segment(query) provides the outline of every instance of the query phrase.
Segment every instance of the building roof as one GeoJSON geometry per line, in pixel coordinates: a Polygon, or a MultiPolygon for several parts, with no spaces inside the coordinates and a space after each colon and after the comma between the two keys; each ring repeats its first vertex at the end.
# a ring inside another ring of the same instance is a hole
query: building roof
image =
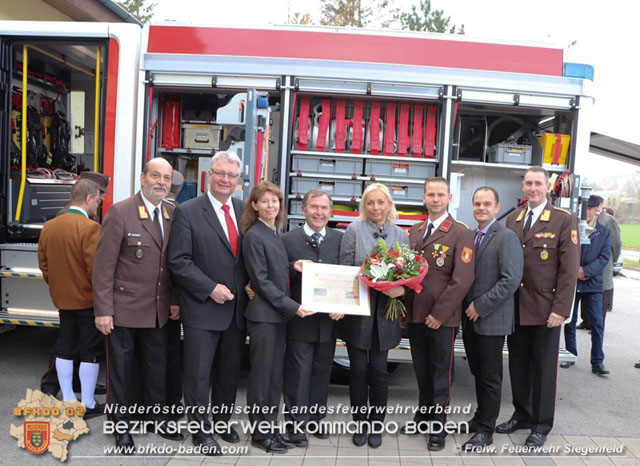
{"type": "Polygon", "coordinates": [[[75,21],[102,22],[123,22],[141,25],[141,22],[118,3],[112,0],[41,0],[51,6],[75,21]]]}

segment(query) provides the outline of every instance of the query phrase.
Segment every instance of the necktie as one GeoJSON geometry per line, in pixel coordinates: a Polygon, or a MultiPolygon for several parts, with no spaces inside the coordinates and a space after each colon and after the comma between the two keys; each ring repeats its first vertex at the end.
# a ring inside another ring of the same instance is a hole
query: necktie
{"type": "Polygon", "coordinates": [[[233,220],[230,215],[230,209],[229,205],[223,205],[222,208],[225,215],[225,219],[227,227],[228,235],[229,242],[234,255],[237,259],[239,240],[238,233],[233,220]]]}
{"type": "Polygon", "coordinates": [[[319,233],[318,232],[314,232],[312,235],[312,237],[314,240],[317,246],[319,247],[323,240],[323,236],[319,233]]]}
{"type": "Polygon", "coordinates": [[[423,241],[427,241],[430,236],[431,236],[433,229],[434,226],[433,223],[430,223],[424,236],[423,241]]]}
{"type": "Polygon", "coordinates": [[[476,234],[475,243],[475,248],[476,254],[478,250],[482,241],[484,234],[482,231],[478,231],[476,234]]]}
{"type": "Polygon", "coordinates": [[[160,237],[162,241],[164,240],[163,235],[163,233],[160,222],[160,210],[157,206],[154,210],[154,217],[153,221],[158,231],[160,237]]]}
{"type": "Polygon", "coordinates": [[[524,226],[523,230],[524,236],[526,236],[531,227],[532,223],[533,212],[531,209],[528,214],[527,219],[524,226]]]}

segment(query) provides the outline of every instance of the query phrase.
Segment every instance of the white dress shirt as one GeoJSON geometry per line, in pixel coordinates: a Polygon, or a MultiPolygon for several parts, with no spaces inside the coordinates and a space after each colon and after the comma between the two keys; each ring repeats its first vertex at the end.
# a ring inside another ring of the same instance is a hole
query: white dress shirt
{"type": "MultiPolygon", "coordinates": [[[[211,203],[226,236],[229,241],[229,235],[226,222],[224,210],[222,208],[223,204],[214,197],[211,193],[209,189],[207,189],[207,195],[211,203]]],[[[232,197],[230,196],[224,205],[230,206],[229,213],[234,223],[237,232],[239,231],[236,217],[232,202],[232,197]]]]}
{"type": "MultiPolygon", "coordinates": [[[[310,237],[313,237],[313,234],[317,232],[314,230],[305,222],[304,226],[303,227],[305,234],[310,237]]],[[[318,232],[322,237],[324,239],[326,235],[326,227],[322,227],[324,228],[319,232],[318,232]]]]}
{"type": "Polygon", "coordinates": [[[531,210],[533,213],[532,219],[531,226],[532,229],[536,222],[539,218],[544,210],[546,206],[547,202],[543,202],[543,203],[532,209],[527,203],[527,211],[523,219],[523,231],[524,229],[524,225],[526,224],[529,213],[531,210]]]}
{"type": "Polygon", "coordinates": [[[71,211],[72,210],[80,213],[86,217],[86,218],[90,218],[89,217],[87,213],[83,208],[76,206],[70,206],[67,211],[71,211]]]}
{"type": "Polygon", "coordinates": [[[158,206],[154,206],[144,195],[141,190],[141,196],[146,208],[152,222],[154,221],[154,214],[156,207],[158,208],[159,222],[161,228],[163,239],[164,237],[164,228],[162,216],[162,202],[159,203],[158,206]]]}
{"type": "Polygon", "coordinates": [[[443,215],[434,221],[428,220],[428,222],[425,229],[425,236],[428,229],[429,225],[433,223],[433,227],[431,233],[432,234],[438,229],[439,229],[443,222],[447,219],[448,215],[448,213],[444,213],[443,215]]]}

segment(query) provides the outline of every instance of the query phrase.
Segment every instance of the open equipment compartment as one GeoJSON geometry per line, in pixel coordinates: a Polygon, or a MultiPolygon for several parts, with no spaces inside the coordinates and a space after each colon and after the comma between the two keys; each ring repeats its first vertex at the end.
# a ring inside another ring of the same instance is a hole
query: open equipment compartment
{"type": "Polygon", "coordinates": [[[518,205],[523,197],[521,181],[525,171],[533,165],[542,166],[550,173],[552,184],[558,175],[573,170],[576,149],[572,143],[577,137],[577,116],[579,97],[571,96],[540,97],[539,102],[533,101],[527,106],[519,105],[519,94],[513,93],[511,102],[493,102],[480,98],[464,100],[464,90],[457,90],[458,103],[452,138],[451,176],[459,186],[459,205],[456,218],[470,225],[474,224],[472,203],[473,191],[482,186],[491,186],[498,191],[503,208],[501,214],[518,205]]]}

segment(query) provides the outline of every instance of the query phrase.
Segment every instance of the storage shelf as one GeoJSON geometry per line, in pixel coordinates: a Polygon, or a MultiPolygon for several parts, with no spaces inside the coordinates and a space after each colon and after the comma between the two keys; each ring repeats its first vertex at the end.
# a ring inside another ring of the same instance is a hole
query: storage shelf
{"type": "MultiPolygon", "coordinates": [[[[487,169],[492,168],[508,170],[514,170],[525,171],[532,167],[531,165],[498,163],[489,163],[472,161],[452,160],[451,163],[453,166],[482,168],[487,169]]],[[[566,170],[566,166],[562,166],[547,164],[543,164],[543,166],[547,171],[558,172],[562,172],[566,170]]]]}
{"type": "Polygon", "coordinates": [[[439,159],[435,158],[416,158],[409,156],[388,156],[380,155],[358,154],[348,153],[326,152],[312,151],[298,150],[294,149],[289,152],[293,155],[312,155],[320,157],[356,158],[365,159],[370,159],[390,161],[395,161],[393,162],[401,161],[437,164],[439,159]]]}
{"type": "Polygon", "coordinates": [[[354,177],[353,175],[339,174],[332,173],[328,174],[315,172],[306,172],[300,171],[298,172],[290,172],[289,176],[292,177],[309,178],[332,179],[359,181],[368,181],[410,184],[423,184],[426,180],[395,177],[381,177],[369,175],[357,175],[354,177]]]}
{"type": "Polygon", "coordinates": [[[159,148],[156,150],[162,153],[185,155],[196,155],[201,156],[206,155],[213,156],[217,150],[213,149],[188,149],[178,148],[170,150],[161,148],[159,148]]]}

